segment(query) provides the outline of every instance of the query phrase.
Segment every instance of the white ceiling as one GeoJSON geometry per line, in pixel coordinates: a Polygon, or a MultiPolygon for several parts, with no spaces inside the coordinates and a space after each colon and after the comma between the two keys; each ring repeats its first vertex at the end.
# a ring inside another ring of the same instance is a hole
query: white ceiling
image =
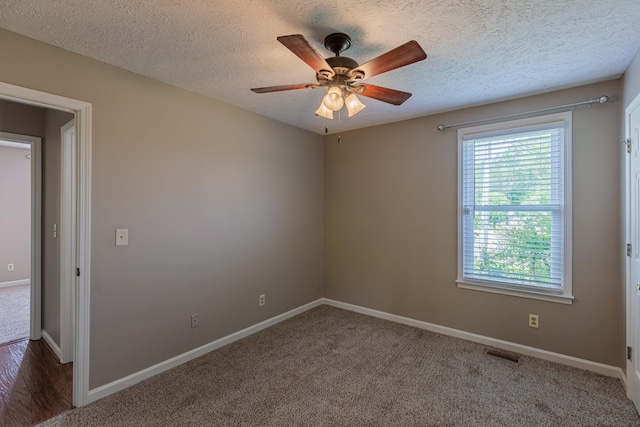
{"type": "Polygon", "coordinates": [[[328,126],[331,133],[401,120],[453,109],[614,78],[622,74],[640,46],[640,0],[634,0],[341,0],[11,0],[0,0],[0,27],[235,106],[302,128],[322,134],[328,126]],[[332,56],[323,46],[324,37],[333,32],[345,32],[352,37],[352,48],[342,54],[353,58],[361,64],[410,40],[417,40],[429,56],[426,60],[365,80],[369,83],[414,93],[402,106],[393,106],[368,98],[361,98],[368,107],[356,116],[347,119],[346,114],[331,121],[314,115],[323,94],[320,90],[300,90],[256,95],[249,88],[277,85],[315,82],[315,72],[275,39],[279,35],[303,34],[324,57],[332,56]]]}

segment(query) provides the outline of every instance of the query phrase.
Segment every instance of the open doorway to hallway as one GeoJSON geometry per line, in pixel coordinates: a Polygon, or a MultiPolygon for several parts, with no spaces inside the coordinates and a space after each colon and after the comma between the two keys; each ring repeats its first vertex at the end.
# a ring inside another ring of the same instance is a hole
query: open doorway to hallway
{"type": "MultiPolygon", "coordinates": [[[[0,82],[0,102],[10,102],[26,108],[34,107],[69,113],[75,116],[74,142],[76,151],[73,168],[76,174],[76,196],[75,201],[76,223],[74,223],[76,248],[74,259],[75,263],[74,296],[74,321],[72,325],[74,329],[73,357],[72,402],[74,406],[83,406],[98,398],[98,393],[91,393],[89,386],[90,292],[91,286],[91,195],[92,107],[91,103],[35,90],[28,88],[0,82]]],[[[34,317],[34,307],[41,307],[40,287],[32,284],[40,278],[40,273],[36,277],[32,276],[31,309],[32,313],[31,340],[40,339],[39,331],[43,323],[34,317]]],[[[3,113],[0,118],[12,124],[21,124],[20,117],[15,121],[3,113]]],[[[34,220],[32,227],[36,226],[36,234],[41,232],[44,225],[34,220]]],[[[32,247],[32,259],[41,252],[32,247]]],[[[40,239],[32,238],[32,242],[40,243],[40,239]]],[[[41,152],[40,147],[36,143],[37,152],[41,152]]],[[[38,178],[35,182],[42,182],[38,178]]]]}
{"type": "Polygon", "coordinates": [[[65,155],[65,147],[75,144],[75,139],[65,138],[65,134],[74,136],[74,113],[3,100],[0,100],[0,140],[6,140],[0,151],[0,226],[3,234],[0,238],[0,272],[4,264],[15,273],[0,291],[0,335],[5,328],[8,338],[0,337],[0,425],[33,425],[72,407],[73,371],[73,353],[68,337],[74,335],[73,324],[68,320],[74,318],[73,294],[75,274],[69,274],[65,269],[75,272],[75,254],[67,250],[67,264],[63,264],[63,236],[75,236],[75,201],[65,202],[64,196],[74,198],[63,191],[63,184],[75,189],[75,181],[69,183],[65,174],[76,169],[75,158],[65,155]],[[20,175],[14,167],[19,155],[8,156],[19,148],[23,150],[21,157],[29,166],[20,175]],[[7,229],[21,236],[9,242],[7,229]],[[15,202],[13,211],[5,201],[15,202]],[[21,330],[10,336],[9,330],[21,330]],[[19,146],[24,138],[27,147],[19,146]],[[10,248],[22,248],[20,253],[10,248]]]}

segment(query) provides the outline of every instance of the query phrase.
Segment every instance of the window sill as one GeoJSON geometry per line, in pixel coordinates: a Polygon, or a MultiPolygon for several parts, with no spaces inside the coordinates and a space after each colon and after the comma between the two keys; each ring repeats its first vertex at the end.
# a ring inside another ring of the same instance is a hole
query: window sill
{"type": "Polygon", "coordinates": [[[492,285],[488,285],[468,282],[460,280],[456,280],[458,288],[499,294],[525,298],[534,299],[570,305],[573,303],[574,297],[570,296],[544,293],[526,290],[517,290],[504,288],[492,285]]]}

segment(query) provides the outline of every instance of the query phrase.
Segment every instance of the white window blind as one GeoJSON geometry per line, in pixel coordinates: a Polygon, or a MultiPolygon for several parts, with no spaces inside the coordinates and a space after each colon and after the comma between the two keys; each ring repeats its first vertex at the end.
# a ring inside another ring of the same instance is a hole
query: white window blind
{"type": "Polygon", "coordinates": [[[566,241],[566,189],[567,123],[561,118],[542,123],[525,124],[518,120],[518,126],[505,128],[505,124],[495,130],[484,128],[478,132],[462,132],[460,137],[461,195],[461,253],[459,257],[461,281],[562,294],[565,285],[566,241]]]}

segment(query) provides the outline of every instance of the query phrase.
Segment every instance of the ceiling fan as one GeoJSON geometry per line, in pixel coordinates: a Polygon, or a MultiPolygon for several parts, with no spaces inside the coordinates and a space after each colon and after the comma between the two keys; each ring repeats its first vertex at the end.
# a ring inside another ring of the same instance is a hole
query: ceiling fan
{"type": "Polygon", "coordinates": [[[427,55],[416,41],[410,41],[361,65],[351,58],[339,55],[351,46],[351,40],[349,36],[343,33],[332,33],[325,38],[324,47],[336,55],[325,59],[315,50],[303,36],[298,34],[277,37],[277,40],[299,57],[316,72],[317,83],[298,84],[274,86],[250,89],[256,93],[266,93],[299,89],[327,88],[327,92],[315,114],[333,120],[333,112],[338,111],[345,105],[350,118],[366,107],[356,96],[357,94],[395,105],[400,105],[410,97],[410,93],[360,82],[365,79],[426,59],[427,55]]]}

